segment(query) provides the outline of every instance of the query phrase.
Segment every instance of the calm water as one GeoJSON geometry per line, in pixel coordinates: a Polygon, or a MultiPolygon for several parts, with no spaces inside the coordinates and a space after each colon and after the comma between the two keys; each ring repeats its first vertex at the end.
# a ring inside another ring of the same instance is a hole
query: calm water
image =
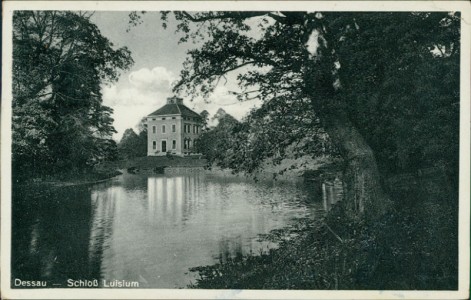
{"type": "Polygon", "coordinates": [[[339,185],[273,181],[257,182],[247,179],[199,174],[149,176],[124,174],[106,183],[85,187],[67,187],[41,190],[19,189],[14,191],[12,259],[12,280],[46,280],[49,287],[67,287],[67,279],[82,280],[86,279],[139,281],[139,288],[174,288],[184,287],[195,280],[195,274],[187,270],[192,267],[212,264],[240,254],[259,253],[277,245],[259,241],[258,236],[289,225],[293,218],[302,217],[316,218],[335,202],[341,189],[339,185]]]}

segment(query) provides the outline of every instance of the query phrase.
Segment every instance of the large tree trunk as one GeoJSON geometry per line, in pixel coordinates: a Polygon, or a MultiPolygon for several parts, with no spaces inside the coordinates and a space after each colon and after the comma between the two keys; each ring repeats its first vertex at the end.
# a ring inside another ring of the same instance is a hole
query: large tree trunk
{"type": "Polygon", "coordinates": [[[345,162],[344,178],[346,207],[350,213],[357,217],[372,219],[376,219],[384,215],[390,207],[391,202],[383,190],[381,184],[380,176],[373,151],[355,127],[347,117],[345,112],[337,111],[337,113],[328,115],[323,118],[325,129],[333,142],[338,148],[345,162]]]}
{"type": "MultiPolygon", "coordinates": [[[[391,202],[382,189],[380,176],[373,151],[351,121],[348,115],[345,100],[338,96],[334,86],[335,79],[332,70],[335,60],[332,56],[330,50],[318,47],[318,53],[324,52],[329,54],[321,56],[320,60],[312,57],[306,60],[306,70],[304,74],[305,88],[306,95],[311,95],[311,104],[321,120],[324,128],[339,151],[345,162],[344,178],[346,207],[353,216],[363,218],[377,219],[389,210],[391,202]]],[[[328,40],[328,36],[324,33],[324,37],[328,40]]]]}
{"type": "Polygon", "coordinates": [[[311,95],[311,104],[321,120],[324,128],[339,151],[345,162],[344,178],[346,207],[351,214],[356,217],[371,219],[377,219],[384,215],[389,209],[391,204],[381,185],[381,179],[373,151],[351,121],[346,110],[347,106],[344,99],[338,96],[335,86],[337,69],[336,65],[337,59],[332,48],[335,44],[334,38],[316,21],[307,26],[305,33],[306,44],[306,57],[304,75],[304,91],[306,95],[311,95]],[[308,44],[317,44],[316,51],[309,49],[308,44]],[[314,30],[318,31],[318,35],[312,35],[314,30]],[[323,39],[318,38],[320,33],[323,39]]]}

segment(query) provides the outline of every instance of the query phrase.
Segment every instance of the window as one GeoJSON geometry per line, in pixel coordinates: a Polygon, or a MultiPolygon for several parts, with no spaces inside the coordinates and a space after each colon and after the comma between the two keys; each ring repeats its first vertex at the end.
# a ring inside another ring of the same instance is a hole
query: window
{"type": "Polygon", "coordinates": [[[153,150],[156,150],[156,141],[153,141],[153,147],[152,145],[153,150]]]}
{"type": "Polygon", "coordinates": [[[156,131],[156,126],[152,126],[152,131],[155,135],[156,131]]]}
{"type": "Polygon", "coordinates": [[[172,119],[176,119],[176,117],[172,117],[172,119]]]}
{"type": "Polygon", "coordinates": [[[153,118],[151,119],[154,121],[157,119],[153,118]]]}
{"type": "Polygon", "coordinates": [[[193,133],[196,134],[196,125],[193,125],[193,133]]]}
{"type": "Polygon", "coordinates": [[[173,140],[172,143],[172,149],[175,150],[176,148],[176,140],[173,140]]]}
{"type": "Polygon", "coordinates": [[[176,132],[176,126],[174,123],[172,126],[172,132],[176,132]]]}
{"type": "Polygon", "coordinates": [[[162,133],[166,133],[166,130],[165,125],[162,125],[162,133]]]}
{"type": "Polygon", "coordinates": [[[190,138],[188,141],[188,148],[190,149],[192,146],[192,142],[190,138]]]}
{"type": "Polygon", "coordinates": [[[187,141],[188,140],[184,139],[184,149],[187,149],[187,141]]]}
{"type": "Polygon", "coordinates": [[[166,120],[165,116],[164,118],[163,116],[162,120],[166,120]]]}
{"type": "Polygon", "coordinates": [[[196,133],[199,134],[199,126],[196,126],[196,133]]]}

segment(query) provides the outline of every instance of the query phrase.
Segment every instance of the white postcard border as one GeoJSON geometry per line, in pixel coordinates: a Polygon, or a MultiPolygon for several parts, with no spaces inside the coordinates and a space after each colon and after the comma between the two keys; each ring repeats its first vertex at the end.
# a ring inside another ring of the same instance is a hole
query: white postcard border
{"type": "Polygon", "coordinates": [[[1,111],[1,268],[1,296],[6,299],[180,299],[184,298],[191,299],[214,298],[231,299],[305,299],[419,299],[464,299],[469,297],[470,215],[470,105],[471,3],[464,1],[343,1],[338,2],[330,1],[186,1],[172,2],[168,1],[82,1],[5,1],[3,5],[3,24],[2,79],[3,85],[1,111]],[[252,10],[277,10],[354,11],[461,11],[462,19],[461,26],[461,54],[460,159],[459,244],[459,286],[457,291],[342,291],[306,290],[302,291],[286,290],[226,290],[150,289],[10,289],[11,203],[11,109],[12,90],[11,86],[12,54],[12,10],[95,10],[99,11],[182,10],[204,11],[210,10],[252,10]]]}

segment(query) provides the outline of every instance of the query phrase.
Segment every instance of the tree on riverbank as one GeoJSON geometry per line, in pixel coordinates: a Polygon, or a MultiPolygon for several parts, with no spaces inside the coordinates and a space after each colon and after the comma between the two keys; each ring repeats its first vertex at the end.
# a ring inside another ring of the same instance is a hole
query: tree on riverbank
{"type": "MultiPolygon", "coordinates": [[[[238,71],[237,81],[242,90],[238,95],[240,100],[258,98],[264,101],[267,112],[254,120],[269,120],[272,112],[282,111],[285,106],[301,108],[310,115],[310,122],[298,126],[307,130],[314,130],[312,124],[316,122],[327,134],[346,164],[345,173],[347,209],[354,215],[376,219],[387,211],[390,202],[381,183],[380,173],[409,171],[432,166],[445,166],[454,176],[452,180],[457,180],[458,153],[460,21],[459,13],[351,13],[331,12],[327,13],[287,12],[246,12],[174,12],[182,42],[199,41],[199,47],[189,51],[176,91],[185,91],[192,95],[209,96],[225,74],[238,71]]],[[[255,156],[240,156],[241,163],[252,160],[248,167],[261,162],[261,158],[275,155],[271,148],[264,148],[255,156]]],[[[285,131],[280,134],[291,136],[294,140],[304,138],[298,131],[285,131]]],[[[164,21],[168,18],[168,12],[161,14],[164,21]]]]}
{"type": "Polygon", "coordinates": [[[147,155],[147,131],[145,130],[140,131],[137,135],[132,128],[127,128],[123,134],[123,136],[118,145],[118,151],[120,159],[129,159],[138,157],[142,157],[147,155]]]}
{"type": "MultiPolygon", "coordinates": [[[[212,121],[216,121],[217,125],[211,128],[206,125],[202,133],[195,142],[195,149],[197,153],[202,153],[207,160],[209,165],[211,165],[215,163],[223,167],[228,167],[226,164],[228,156],[234,152],[234,147],[238,140],[237,131],[241,124],[232,116],[226,113],[223,109],[219,109],[215,115],[211,119],[212,121]]],[[[204,110],[202,114],[206,121],[209,121],[209,113],[204,110]]]]}
{"type": "Polygon", "coordinates": [[[111,117],[112,109],[102,104],[101,84],[116,81],[119,76],[119,70],[126,70],[132,65],[133,61],[127,48],[114,49],[112,44],[106,37],[102,36],[98,28],[90,22],[90,13],[63,11],[15,11],[13,18],[13,117],[12,121],[13,141],[13,163],[14,177],[45,175],[69,170],[82,171],[90,168],[99,162],[116,156],[116,144],[110,137],[115,131],[111,117]]]}

